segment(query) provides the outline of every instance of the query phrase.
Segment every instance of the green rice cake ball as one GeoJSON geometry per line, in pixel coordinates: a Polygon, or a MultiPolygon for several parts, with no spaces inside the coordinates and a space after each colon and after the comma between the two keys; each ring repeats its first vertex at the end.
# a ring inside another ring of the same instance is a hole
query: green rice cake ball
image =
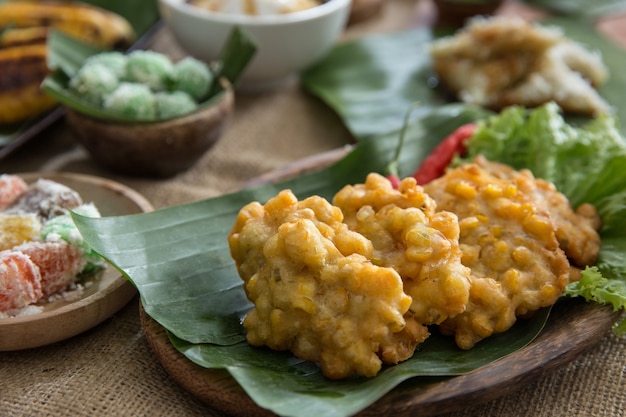
{"type": "Polygon", "coordinates": [[[143,84],[125,82],[121,82],[117,89],[105,98],[104,103],[104,109],[112,112],[118,115],[138,120],[152,120],[156,119],[156,111],[155,98],[154,94],[147,85],[143,84]]]}
{"type": "Polygon", "coordinates": [[[182,91],[175,91],[170,93],[166,92],[160,92],[155,94],[155,98],[157,113],[159,119],[168,119],[188,114],[196,110],[198,106],[194,99],[188,94],[182,91]]]}
{"type": "Polygon", "coordinates": [[[96,64],[101,64],[108,68],[119,78],[123,78],[126,74],[126,67],[128,59],[126,55],[118,51],[112,51],[108,52],[104,52],[93,55],[86,59],[84,66],[96,64]]]}
{"type": "Polygon", "coordinates": [[[174,65],[170,59],[165,55],[153,51],[145,50],[138,50],[130,53],[127,60],[125,81],[145,84],[154,91],[162,91],[167,89],[173,76],[174,69],[174,65]]]}
{"type": "MultiPolygon", "coordinates": [[[[41,232],[44,241],[57,241],[62,240],[81,249],[84,257],[87,262],[84,272],[98,269],[104,266],[105,262],[94,250],[85,243],[83,238],[76,226],[69,213],[65,213],[52,218],[44,223],[41,232]]],[[[74,212],[87,217],[98,218],[102,216],[96,206],[92,203],[85,203],[73,209],[74,212]]]]}
{"type": "Polygon", "coordinates": [[[188,56],[177,62],[174,66],[174,82],[173,89],[186,92],[198,101],[205,97],[213,80],[213,76],[208,67],[205,63],[192,57],[188,56]]]}
{"type": "Polygon", "coordinates": [[[70,90],[86,101],[96,106],[101,107],[103,103],[104,97],[114,91],[119,86],[119,79],[111,69],[101,64],[96,63],[83,66],[77,72],[70,80],[68,85],[70,90]]]}

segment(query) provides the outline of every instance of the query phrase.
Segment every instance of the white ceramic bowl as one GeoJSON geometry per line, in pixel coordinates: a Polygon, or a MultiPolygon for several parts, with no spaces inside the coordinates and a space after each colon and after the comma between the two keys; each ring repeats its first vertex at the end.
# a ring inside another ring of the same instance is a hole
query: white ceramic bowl
{"type": "Polygon", "coordinates": [[[218,57],[232,29],[237,26],[253,41],[257,48],[256,54],[241,75],[239,86],[245,89],[268,89],[280,84],[296,75],[325,55],[333,47],[345,28],[350,12],[351,0],[330,0],[316,7],[296,12],[278,15],[259,15],[255,16],[212,12],[186,3],[185,0],[159,0],[161,16],[179,44],[186,52],[203,61],[210,62],[218,57]]]}

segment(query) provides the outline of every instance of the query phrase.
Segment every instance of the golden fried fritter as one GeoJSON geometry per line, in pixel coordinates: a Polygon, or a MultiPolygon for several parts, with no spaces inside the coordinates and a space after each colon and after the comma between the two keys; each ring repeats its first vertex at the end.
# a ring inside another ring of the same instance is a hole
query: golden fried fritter
{"type": "Polygon", "coordinates": [[[371,241],[373,246],[372,262],[377,265],[394,268],[402,277],[405,292],[413,298],[411,310],[419,322],[425,324],[437,324],[464,311],[469,297],[469,269],[461,264],[461,252],[458,245],[459,229],[456,215],[444,211],[436,212],[434,202],[412,178],[403,179],[397,190],[381,175],[373,173],[368,175],[364,184],[346,186],[335,195],[332,203],[340,208],[346,217],[345,221],[351,229],[361,234],[371,241]]]}
{"type": "Polygon", "coordinates": [[[533,199],[533,204],[549,212],[555,224],[557,238],[561,247],[571,262],[581,268],[595,263],[600,249],[600,237],[598,233],[600,226],[600,218],[594,206],[590,204],[583,204],[574,211],[567,197],[558,191],[552,183],[541,179],[535,178],[529,170],[517,171],[507,165],[486,160],[484,157],[476,157],[475,163],[491,174],[499,178],[513,180],[523,177],[527,179],[518,182],[522,187],[525,183],[528,187],[522,190],[527,196],[533,199]]]}
{"type": "Polygon", "coordinates": [[[417,322],[409,312],[412,298],[404,293],[401,278],[393,268],[375,266],[368,259],[373,250],[370,242],[362,236],[349,230],[344,223],[341,211],[322,198],[317,196],[300,201],[286,189],[265,204],[251,203],[241,210],[229,237],[230,250],[242,278],[247,296],[255,305],[244,320],[248,343],[257,346],[266,345],[275,350],[290,350],[298,357],[319,363],[324,375],[332,379],[340,379],[356,374],[371,377],[379,371],[383,363],[395,364],[412,356],[416,345],[428,337],[428,329],[417,322]]]}
{"type": "Polygon", "coordinates": [[[517,176],[513,179],[499,178],[477,164],[468,164],[448,171],[444,176],[425,185],[424,189],[436,202],[439,209],[454,212],[459,217],[460,231],[459,245],[463,253],[462,262],[471,269],[471,284],[469,304],[465,312],[442,323],[440,329],[446,334],[453,334],[459,347],[469,349],[479,341],[495,333],[503,332],[511,327],[518,317],[555,303],[568,283],[569,263],[556,237],[556,227],[548,211],[536,205],[533,199],[524,191],[536,189],[534,178],[527,174],[517,176]]]}
{"type": "Polygon", "coordinates": [[[435,70],[441,81],[462,101],[498,110],[511,105],[534,107],[554,100],[565,111],[591,115],[610,112],[610,107],[594,88],[604,83],[608,77],[608,71],[599,54],[588,50],[578,43],[566,38],[560,30],[550,27],[536,25],[519,17],[499,16],[486,18],[481,16],[471,19],[467,26],[453,36],[442,38],[432,43],[431,52],[435,70]]]}

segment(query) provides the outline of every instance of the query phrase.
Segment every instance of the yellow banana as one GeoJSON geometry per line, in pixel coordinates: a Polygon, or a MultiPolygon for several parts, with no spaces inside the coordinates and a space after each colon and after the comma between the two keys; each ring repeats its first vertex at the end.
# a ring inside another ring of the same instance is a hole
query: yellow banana
{"type": "Polygon", "coordinates": [[[43,26],[54,28],[89,43],[102,47],[117,48],[128,47],[133,41],[135,36],[133,28],[125,18],[117,14],[107,10],[83,3],[54,1],[50,2],[28,1],[7,1],[0,4],[0,27],[5,29],[43,26]]]}
{"type": "Polygon", "coordinates": [[[51,108],[57,103],[40,89],[40,85],[48,72],[46,60],[46,52],[47,48],[45,43],[31,45],[19,46],[0,49],[0,125],[20,122],[30,117],[41,113],[51,108]]]}
{"type": "Polygon", "coordinates": [[[54,99],[44,93],[39,86],[48,73],[46,58],[46,41],[50,29],[55,29],[88,43],[105,48],[125,48],[131,45],[135,37],[133,28],[125,18],[112,12],[83,3],[55,1],[16,1],[10,0],[0,4],[0,125],[18,123],[52,108],[56,103],[54,99]]]}
{"type": "Polygon", "coordinates": [[[49,32],[49,28],[44,26],[33,26],[35,27],[16,28],[6,29],[0,32],[0,48],[41,43],[45,43],[49,32]]]}

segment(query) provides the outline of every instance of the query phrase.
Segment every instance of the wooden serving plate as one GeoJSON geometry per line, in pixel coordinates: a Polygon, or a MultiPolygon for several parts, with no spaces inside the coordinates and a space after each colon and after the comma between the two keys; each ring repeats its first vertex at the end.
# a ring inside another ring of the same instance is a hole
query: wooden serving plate
{"type": "MultiPolygon", "coordinates": [[[[440,380],[427,384],[408,381],[397,387],[358,415],[376,417],[383,415],[392,415],[396,417],[432,416],[455,411],[506,395],[541,378],[573,360],[592,347],[608,332],[621,313],[613,311],[611,307],[605,307],[578,299],[566,299],[555,305],[546,326],[537,339],[525,347],[499,360],[463,375],[440,380]]],[[[256,417],[275,416],[272,412],[261,408],[253,402],[227,371],[219,369],[207,369],[194,364],[178,351],[170,342],[167,331],[149,316],[140,306],[141,323],[148,342],[157,358],[170,376],[188,392],[215,409],[236,417],[256,417]]],[[[310,157],[280,169],[247,184],[253,186],[272,181],[284,180],[328,165],[343,156],[350,148],[346,147],[310,157]]]]}
{"type": "MultiPolygon", "coordinates": [[[[604,307],[575,299],[569,299],[555,306],[546,327],[535,341],[523,348],[501,359],[467,374],[424,385],[412,384],[410,380],[394,389],[368,408],[362,411],[359,416],[379,417],[383,415],[392,415],[396,417],[426,417],[456,411],[510,394],[520,388],[539,380],[562,366],[574,360],[597,343],[621,314],[613,312],[611,307],[604,307]]],[[[140,308],[141,323],[148,342],[156,357],[173,380],[198,399],[215,409],[236,417],[266,417],[276,415],[256,405],[226,370],[218,369],[209,369],[198,366],[185,357],[171,344],[166,330],[140,308]]]]}
{"type": "MultiPolygon", "coordinates": [[[[109,264],[105,269],[89,279],[89,285],[82,290],[73,292],[67,297],[41,304],[42,312],[35,314],[4,318],[0,318],[0,351],[12,351],[39,347],[63,340],[83,332],[97,325],[118,311],[136,295],[136,289],[124,276],[109,264]]],[[[86,175],[70,173],[24,173],[18,175],[29,183],[44,178],[63,184],[77,191],[85,203],[93,202],[103,216],[132,214],[152,211],[153,207],[143,196],[124,185],[107,179],[86,175]]]]}

